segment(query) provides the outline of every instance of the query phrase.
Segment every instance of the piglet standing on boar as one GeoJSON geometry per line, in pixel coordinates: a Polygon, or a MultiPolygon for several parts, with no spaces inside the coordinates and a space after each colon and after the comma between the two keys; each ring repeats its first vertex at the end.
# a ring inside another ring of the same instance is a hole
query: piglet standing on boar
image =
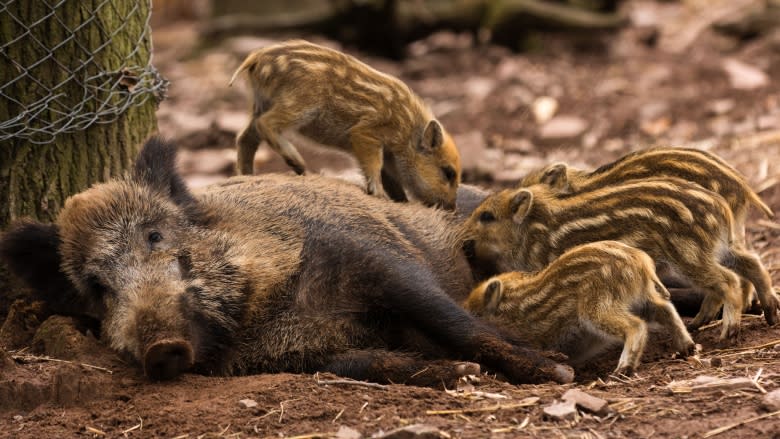
{"type": "Polygon", "coordinates": [[[453,141],[422,100],[397,78],[380,72],[344,53],[301,40],[293,40],[260,49],[250,54],[239,67],[230,82],[245,73],[249,80],[254,96],[254,104],[249,124],[237,137],[238,173],[252,175],[255,150],[264,138],[297,174],[305,173],[305,163],[295,147],[284,136],[283,131],[293,129],[319,143],[346,151],[355,157],[366,179],[367,192],[378,197],[405,200],[407,194],[428,205],[437,205],[454,210],[457,189],[461,174],[459,153],[453,141]]]}
{"type": "Polygon", "coordinates": [[[235,178],[192,195],[174,169],[175,147],[153,138],[143,147],[131,176],[97,185],[68,199],[54,225],[25,221],[14,224],[0,240],[0,254],[8,266],[46,300],[71,310],[78,309],[102,322],[101,336],[112,348],[139,362],[150,379],[170,379],[188,370],[209,374],[327,371],[355,379],[435,386],[480,369],[477,364],[455,362],[461,360],[478,362],[505,374],[512,382],[572,381],[572,370],[511,341],[464,311],[447,293],[461,301],[467,295],[472,279],[451,214],[417,205],[388,203],[367,195],[359,187],[318,176],[300,177],[277,175],[235,178]]]}
{"type": "Polygon", "coordinates": [[[464,303],[464,307],[479,316],[497,320],[512,327],[525,337],[527,341],[541,348],[558,350],[566,353],[573,363],[582,363],[597,354],[615,340],[623,341],[623,349],[615,373],[631,374],[639,365],[648,336],[647,322],[658,322],[670,334],[676,351],[688,355],[694,352],[694,343],[671,302],[669,294],[656,275],[654,262],[645,252],[615,241],[600,241],[575,247],[567,251],[541,271],[532,273],[518,272],[504,273],[489,279],[475,288],[464,303]]]}

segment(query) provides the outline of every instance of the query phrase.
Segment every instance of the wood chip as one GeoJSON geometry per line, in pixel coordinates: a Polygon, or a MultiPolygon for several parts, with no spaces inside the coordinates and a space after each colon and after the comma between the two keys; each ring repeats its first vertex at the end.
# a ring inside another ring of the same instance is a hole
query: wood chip
{"type": "Polygon", "coordinates": [[[683,393],[704,392],[730,390],[735,390],[755,388],[754,382],[749,378],[744,377],[728,378],[726,379],[703,375],[691,380],[672,381],[666,387],[672,393],[683,393]]]}

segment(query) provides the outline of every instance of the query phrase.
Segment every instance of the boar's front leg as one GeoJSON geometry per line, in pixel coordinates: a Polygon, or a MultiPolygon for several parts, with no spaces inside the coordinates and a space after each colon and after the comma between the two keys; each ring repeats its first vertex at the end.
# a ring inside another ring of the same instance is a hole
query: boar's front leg
{"type": "Polygon", "coordinates": [[[423,360],[407,353],[382,350],[352,350],[333,356],[330,361],[320,370],[355,379],[375,382],[404,384],[428,387],[437,387],[443,384],[446,388],[454,385],[460,377],[471,374],[476,375],[480,373],[480,365],[473,363],[442,360],[434,361],[423,360]]]}

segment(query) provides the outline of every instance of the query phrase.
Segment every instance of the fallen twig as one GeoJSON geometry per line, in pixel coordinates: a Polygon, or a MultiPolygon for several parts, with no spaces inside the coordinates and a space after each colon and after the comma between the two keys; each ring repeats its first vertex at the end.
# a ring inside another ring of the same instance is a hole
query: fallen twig
{"type": "Polygon", "coordinates": [[[139,417],[139,423],[134,426],[129,428],[122,431],[123,436],[127,436],[127,432],[128,433],[135,430],[142,430],[143,426],[143,421],[141,417],[139,417]]]}
{"type": "Polygon", "coordinates": [[[11,355],[12,360],[17,360],[21,362],[44,361],[79,365],[84,367],[102,371],[112,375],[114,372],[106,368],[85,363],[77,362],[66,360],[54,358],[46,356],[39,356],[28,354],[21,354],[11,355]]]}
{"type": "Polygon", "coordinates": [[[763,349],[775,346],[775,345],[780,344],[780,338],[772,341],[758,345],[745,347],[731,348],[726,349],[714,350],[707,353],[709,354],[717,354],[729,352],[737,352],[763,349]]]}
{"type": "Polygon", "coordinates": [[[518,403],[512,404],[497,404],[492,406],[477,408],[458,409],[440,410],[430,410],[426,411],[426,415],[440,415],[457,414],[474,413],[494,411],[505,409],[512,409],[534,405],[539,401],[539,397],[529,397],[518,403]]]}
{"type": "Polygon", "coordinates": [[[386,390],[388,386],[375,383],[366,382],[354,380],[343,379],[325,380],[320,380],[318,377],[315,382],[319,385],[348,385],[361,386],[386,390]]]}
{"type": "Polygon", "coordinates": [[[101,436],[106,436],[106,433],[103,431],[90,426],[86,426],[85,429],[87,431],[90,433],[101,436]]]}
{"type": "Polygon", "coordinates": [[[708,438],[719,434],[737,427],[744,425],[748,423],[767,418],[780,414],[780,410],[762,415],[751,418],[728,425],[712,430],[706,433],[701,437],[708,438]]]}

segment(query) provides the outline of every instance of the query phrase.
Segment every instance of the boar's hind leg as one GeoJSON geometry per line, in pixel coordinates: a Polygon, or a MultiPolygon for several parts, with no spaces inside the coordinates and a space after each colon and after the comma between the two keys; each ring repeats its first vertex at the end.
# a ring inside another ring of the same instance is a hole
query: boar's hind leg
{"type": "Polygon", "coordinates": [[[335,356],[320,370],[355,379],[385,383],[400,383],[419,386],[432,387],[438,387],[442,384],[446,387],[450,387],[462,376],[480,373],[479,365],[473,363],[442,360],[436,361],[423,360],[409,354],[382,350],[351,350],[335,356]]]}
{"type": "Polygon", "coordinates": [[[412,272],[407,270],[385,272],[384,283],[382,290],[385,294],[382,301],[389,304],[396,311],[422,332],[443,346],[461,355],[468,360],[479,362],[503,372],[511,381],[518,383],[542,382],[552,380],[564,383],[573,381],[573,370],[567,366],[561,365],[543,356],[539,352],[511,344],[503,338],[493,329],[478,321],[448,297],[435,283],[432,275],[428,275],[422,270],[412,272]]]}

